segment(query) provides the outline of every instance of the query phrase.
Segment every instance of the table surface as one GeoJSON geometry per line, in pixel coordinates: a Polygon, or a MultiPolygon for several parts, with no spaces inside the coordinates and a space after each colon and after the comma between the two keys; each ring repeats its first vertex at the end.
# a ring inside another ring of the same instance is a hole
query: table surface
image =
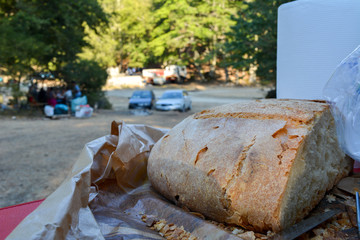
{"type": "Polygon", "coordinates": [[[21,221],[33,211],[42,203],[44,199],[34,201],[21,204],[7,207],[3,208],[0,208],[0,240],[2,240],[6,238],[15,228],[21,221]]]}

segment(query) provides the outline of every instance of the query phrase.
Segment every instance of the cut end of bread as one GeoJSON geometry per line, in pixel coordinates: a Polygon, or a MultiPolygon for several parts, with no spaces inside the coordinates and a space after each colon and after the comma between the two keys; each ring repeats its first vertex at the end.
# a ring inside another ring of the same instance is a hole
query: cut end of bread
{"type": "Polygon", "coordinates": [[[288,182],[282,201],[280,210],[281,228],[285,228],[304,218],[316,205],[324,196],[326,192],[332,188],[339,180],[350,172],[352,164],[350,159],[346,159],[344,154],[339,147],[336,136],[334,122],[330,113],[327,109],[321,116],[317,117],[305,138],[303,142],[299,147],[298,151],[291,170],[288,182]]]}

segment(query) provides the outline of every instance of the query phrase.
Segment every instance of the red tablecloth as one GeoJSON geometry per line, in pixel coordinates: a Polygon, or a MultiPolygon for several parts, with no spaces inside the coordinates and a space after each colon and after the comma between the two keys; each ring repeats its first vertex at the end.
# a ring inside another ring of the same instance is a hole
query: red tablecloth
{"type": "Polygon", "coordinates": [[[44,199],[40,200],[39,200],[21,204],[7,207],[3,208],[0,208],[0,240],[1,240],[5,239],[20,222],[40,205],[44,199]]]}

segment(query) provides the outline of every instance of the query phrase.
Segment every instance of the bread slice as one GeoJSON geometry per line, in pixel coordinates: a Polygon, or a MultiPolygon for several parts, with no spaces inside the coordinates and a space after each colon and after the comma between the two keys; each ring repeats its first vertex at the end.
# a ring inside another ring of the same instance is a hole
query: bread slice
{"type": "Polygon", "coordinates": [[[348,174],[353,162],[345,156],[338,145],[333,118],[326,103],[315,101],[289,100],[274,100],[262,100],[226,105],[203,111],[187,118],[170,130],[152,149],[148,163],[148,176],[154,188],[165,197],[179,205],[184,205],[193,211],[197,211],[216,221],[237,224],[247,229],[262,232],[271,230],[276,232],[289,226],[302,219],[324,196],[326,191],[331,189],[336,182],[348,174]]]}

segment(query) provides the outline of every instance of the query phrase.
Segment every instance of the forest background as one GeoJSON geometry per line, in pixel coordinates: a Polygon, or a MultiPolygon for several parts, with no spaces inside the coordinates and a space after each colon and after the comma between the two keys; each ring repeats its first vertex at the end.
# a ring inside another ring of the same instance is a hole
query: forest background
{"type": "Polygon", "coordinates": [[[225,77],[225,81],[229,81],[231,74],[247,78],[252,69],[255,73],[257,83],[274,85],[276,80],[277,16],[277,8],[290,0],[247,0],[242,1],[228,0],[61,0],[0,0],[0,76],[8,76],[13,84],[13,96],[19,93],[20,83],[39,77],[48,78],[68,83],[75,80],[89,97],[92,104],[104,96],[102,90],[107,78],[106,68],[118,67],[122,73],[129,67],[145,68],[162,67],[171,64],[186,65],[191,75],[190,80],[206,82],[219,80],[217,70],[221,69],[225,77]]]}

